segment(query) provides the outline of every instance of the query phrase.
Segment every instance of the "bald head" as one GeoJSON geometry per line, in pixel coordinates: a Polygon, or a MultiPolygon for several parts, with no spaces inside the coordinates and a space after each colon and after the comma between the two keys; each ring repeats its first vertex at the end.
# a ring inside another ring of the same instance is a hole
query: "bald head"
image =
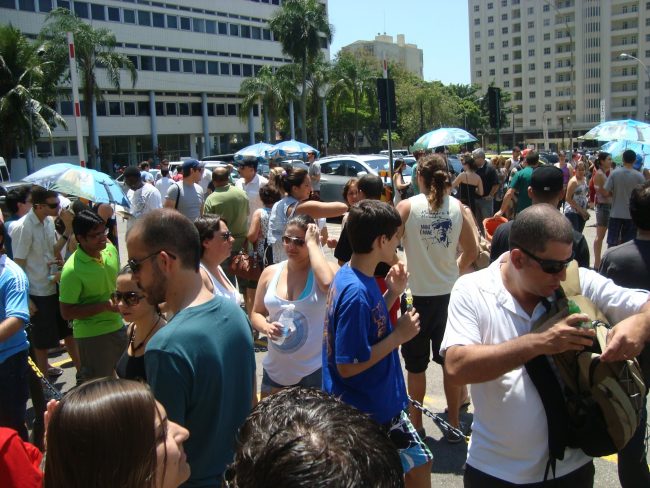
{"type": "Polygon", "coordinates": [[[229,183],[229,171],[227,167],[219,166],[214,169],[212,173],[212,180],[215,186],[219,187],[224,186],[229,183]]]}
{"type": "Polygon", "coordinates": [[[569,244],[573,244],[573,229],[569,220],[552,205],[544,203],[540,203],[529,207],[518,214],[513,223],[509,236],[510,250],[514,247],[522,247],[533,253],[543,253],[549,241],[554,241],[569,244]]]}

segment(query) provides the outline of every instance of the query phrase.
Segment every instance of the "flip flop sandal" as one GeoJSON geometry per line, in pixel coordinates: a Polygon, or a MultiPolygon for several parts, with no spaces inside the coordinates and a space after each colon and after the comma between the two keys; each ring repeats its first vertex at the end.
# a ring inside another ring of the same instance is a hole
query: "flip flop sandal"
{"type": "Polygon", "coordinates": [[[47,375],[50,377],[58,377],[62,375],[63,373],[63,369],[56,367],[49,367],[47,371],[47,375]]]}

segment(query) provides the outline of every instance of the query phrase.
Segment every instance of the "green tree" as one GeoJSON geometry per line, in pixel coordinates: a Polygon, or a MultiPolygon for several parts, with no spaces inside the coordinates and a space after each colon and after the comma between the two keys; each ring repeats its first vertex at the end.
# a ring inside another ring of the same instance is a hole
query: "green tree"
{"type": "MultiPolygon", "coordinates": [[[[0,26],[0,152],[11,171],[11,161],[18,147],[30,148],[43,132],[50,137],[52,129],[57,123],[65,127],[65,120],[51,107],[55,99],[57,74],[53,76],[54,68],[44,48],[38,44],[30,42],[19,30],[10,25],[0,26]]],[[[34,168],[28,167],[28,173],[32,172],[34,168]]]]}
{"type": "Polygon", "coordinates": [[[246,118],[251,107],[260,101],[263,106],[266,142],[273,144],[275,140],[276,120],[286,104],[297,95],[294,80],[294,69],[291,64],[278,68],[274,74],[270,66],[263,66],[256,76],[244,80],[240,87],[240,94],[244,97],[239,117],[246,118]]]}
{"type": "MultiPolygon", "coordinates": [[[[91,114],[93,101],[102,99],[101,89],[97,80],[97,67],[103,69],[111,86],[119,90],[121,86],[121,70],[127,70],[134,88],[137,80],[137,71],[130,59],[124,54],[115,51],[117,43],[116,38],[112,31],[104,28],[96,29],[64,8],[58,8],[49,13],[46,19],[46,23],[41,32],[41,37],[59,50],[55,55],[60,59],[67,57],[67,32],[72,32],[74,36],[76,58],[81,80],[81,89],[86,110],[86,115],[89,131],[89,145],[88,160],[89,166],[93,167],[98,149],[94,145],[94,137],[96,130],[91,114]]],[[[102,161],[102,168],[106,173],[112,170],[110,161],[102,161]]]]}
{"type": "Polygon", "coordinates": [[[307,142],[307,122],[306,118],[307,102],[307,92],[308,64],[317,58],[324,40],[328,45],[332,42],[333,28],[327,21],[326,6],[316,0],[286,0],[282,2],[282,7],[274,14],[269,23],[271,29],[275,37],[282,45],[283,51],[293,59],[301,68],[301,81],[302,85],[301,96],[301,135],[303,142],[307,142]]]}
{"type": "MultiPolygon", "coordinates": [[[[353,113],[352,135],[354,151],[358,154],[359,146],[358,136],[360,119],[377,112],[376,97],[376,79],[379,74],[370,61],[363,57],[359,57],[349,52],[340,52],[337,56],[333,70],[333,77],[336,87],[333,92],[335,102],[338,106],[338,113],[342,114],[350,111],[350,103],[353,113]]],[[[371,134],[371,139],[377,139],[379,134],[371,134]]],[[[377,119],[374,124],[377,126],[377,119]]]]}

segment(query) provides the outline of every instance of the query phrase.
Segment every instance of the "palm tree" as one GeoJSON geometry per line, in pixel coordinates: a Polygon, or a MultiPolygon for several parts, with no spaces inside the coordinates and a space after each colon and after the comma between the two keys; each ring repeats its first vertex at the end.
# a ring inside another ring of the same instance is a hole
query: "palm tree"
{"type": "Polygon", "coordinates": [[[316,0],[286,0],[282,2],[282,7],[274,14],[269,23],[271,29],[276,39],[280,41],[283,47],[283,52],[292,57],[295,63],[300,64],[301,68],[301,81],[302,85],[301,96],[301,139],[307,143],[306,110],[308,64],[316,58],[320,51],[323,39],[328,44],[332,42],[333,28],[327,21],[327,15],[325,6],[316,0]]]}
{"type": "MultiPolygon", "coordinates": [[[[42,47],[29,41],[19,30],[10,25],[0,26],[0,151],[10,170],[12,159],[18,147],[30,149],[44,131],[50,138],[52,129],[57,123],[65,127],[65,120],[51,107],[55,99],[56,76],[52,77],[52,62],[48,60],[48,56],[41,56],[42,47]]],[[[31,161],[28,159],[28,173],[32,173],[31,161]]]]}
{"type": "Polygon", "coordinates": [[[373,99],[373,94],[376,89],[376,80],[377,74],[366,59],[360,59],[351,53],[341,52],[338,56],[334,68],[334,74],[337,87],[335,91],[338,97],[347,97],[352,100],[354,111],[353,119],[354,121],[354,149],[358,154],[359,109],[364,98],[369,99],[373,99]]]}
{"type": "MultiPolygon", "coordinates": [[[[81,89],[86,109],[86,117],[88,125],[91,149],[88,156],[89,166],[93,166],[98,148],[94,147],[94,137],[96,129],[92,116],[92,103],[102,98],[101,89],[98,85],[96,67],[104,69],[109,83],[115,88],[119,90],[121,85],[121,69],[127,70],[134,88],[137,80],[137,71],[130,59],[124,54],[116,52],[116,37],[110,30],[102,28],[95,29],[66,9],[58,8],[49,13],[46,19],[47,23],[41,32],[41,38],[59,48],[58,56],[67,56],[67,32],[72,32],[74,36],[76,58],[81,80],[81,89]]],[[[110,161],[102,161],[102,165],[105,172],[111,172],[110,161]]]]}
{"type": "Polygon", "coordinates": [[[259,101],[263,104],[265,136],[266,142],[273,143],[275,138],[275,121],[281,111],[288,101],[296,96],[296,91],[291,64],[276,69],[275,74],[270,66],[263,66],[255,77],[249,78],[243,81],[240,87],[240,94],[244,97],[239,117],[247,117],[251,107],[259,101]]]}

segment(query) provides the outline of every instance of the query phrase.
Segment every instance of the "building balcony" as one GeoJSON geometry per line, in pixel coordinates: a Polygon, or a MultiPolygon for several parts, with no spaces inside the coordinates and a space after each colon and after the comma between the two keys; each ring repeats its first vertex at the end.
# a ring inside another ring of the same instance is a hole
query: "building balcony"
{"type": "Polygon", "coordinates": [[[638,26],[630,26],[626,27],[622,26],[620,27],[612,27],[611,32],[618,36],[621,35],[629,35],[636,34],[640,31],[638,26]]]}
{"type": "Polygon", "coordinates": [[[627,98],[631,97],[639,95],[638,94],[638,90],[636,89],[618,89],[612,88],[610,92],[612,99],[618,97],[623,97],[627,98]]]}
{"type": "Polygon", "coordinates": [[[632,20],[637,18],[639,14],[639,12],[638,11],[632,12],[633,11],[630,11],[626,12],[622,12],[612,13],[611,15],[611,19],[612,21],[621,20],[632,20]]]}

